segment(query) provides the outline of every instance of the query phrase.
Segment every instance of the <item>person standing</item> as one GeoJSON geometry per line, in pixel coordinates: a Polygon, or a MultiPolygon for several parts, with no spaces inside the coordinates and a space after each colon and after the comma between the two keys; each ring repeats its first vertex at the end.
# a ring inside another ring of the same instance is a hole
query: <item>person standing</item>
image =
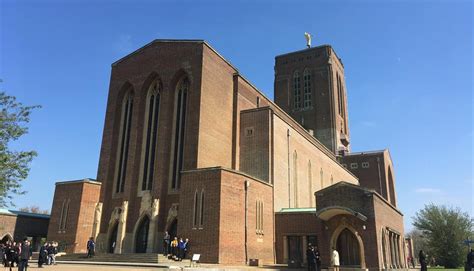
{"type": "Polygon", "coordinates": [[[426,257],[427,257],[425,253],[424,254],[423,250],[420,250],[419,253],[419,260],[421,267],[421,271],[427,271],[427,262],[426,257]]]}
{"type": "Polygon", "coordinates": [[[333,247],[332,256],[332,264],[334,267],[334,271],[339,271],[339,264],[340,266],[339,259],[339,255],[338,251],[334,248],[333,247]]]}
{"type": "Polygon", "coordinates": [[[185,259],[188,251],[189,249],[189,240],[190,239],[186,238],[184,244],[184,250],[183,259],[185,259]]]}
{"type": "Polygon", "coordinates": [[[184,256],[184,242],[183,238],[180,238],[178,244],[178,261],[182,261],[182,260],[184,256]]]}
{"type": "Polygon", "coordinates": [[[170,245],[171,247],[171,251],[173,259],[175,260],[177,259],[178,245],[178,241],[177,237],[174,237],[173,242],[172,240],[170,245]]]}
{"type": "Polygon", "coordinates": [[[38,267],[41,268],[43,267],[43,264],[45,264],[47,259],[47,253],[46,244],[43,244],[40,248],[38,259],[38,267]]]}
{"type": "Polygon", "coordinates": [[[316,265],[316,257],[315,253],[314,248],[310,243],[309,245],[306,252],[307,262],[308,271],[315,271],[316,265]]]}
{"type": "Polygon", "coordinates": [[[5,247],[3,244],[0,244],[0,265],[3,265],[5,261],[6,258],[5,247]]]}
{"type": "Polygon", "coordinates": [[[29,241],[25,238],[24,241],[19,248],[19,266],[18,270],[21,271],[27,271],[28,263],[28,262],[31,257],[31,250],[29,241]]]}
{"type": "Polygon", "coordinates": [[[319,250],[317,246],[315,246],[314,249],[316,260],[316,269],[317,271],[321,271],[321,259],[319,250]]]}
{"type": "Polygon", "coordinates": [[[474,270],[474,249],[470,249],[470,251],[467,255],[467,260],[466,264],[467,268],[469,271],[474,270]]]}
{"type": "Polygon", "coordinates": [[[95,247],[96,245],[94,241],[93,237],[90,237],[90,238],[87,243],[87,253],[88,251],[87,256],[88,258],[92,258],[94,256],[95,252],[95,247]]]}
{"type": "Polygon", "coordinates": [[[168,232],[166,230],[163,238],[163,254],[164,256],[168,256],[169,252],[170,242],[170,236],[168,232]]]}

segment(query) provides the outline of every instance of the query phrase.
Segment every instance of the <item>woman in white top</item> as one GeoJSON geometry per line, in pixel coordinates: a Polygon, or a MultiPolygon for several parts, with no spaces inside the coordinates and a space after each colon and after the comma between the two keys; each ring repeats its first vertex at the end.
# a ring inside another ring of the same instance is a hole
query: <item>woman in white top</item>
{"type": "Polygon", "coordinates": [[[338,251],[334,248],[333,247],[332,258],[332,264],[334,267],[334,271],[339,271],[339,264],[340,266],[339,259],[339,255],[338,251]]]}

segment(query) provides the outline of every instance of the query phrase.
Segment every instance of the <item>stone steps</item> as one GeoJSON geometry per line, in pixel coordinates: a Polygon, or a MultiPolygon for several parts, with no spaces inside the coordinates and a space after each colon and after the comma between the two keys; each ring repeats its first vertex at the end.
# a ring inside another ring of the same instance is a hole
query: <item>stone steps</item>
{"type": "Polygon", "coordinates": [[[145,263],[172,263],[175,262],[160,254],[150,253],[141,253],[119,254],[113,254],[103,253],[97,254],[91,258],[87,258],[87,254],[81,253],[76,254],[68,254],[56,257],[56,261],[78,261],[101,262],[122,262],[145,263]]]}

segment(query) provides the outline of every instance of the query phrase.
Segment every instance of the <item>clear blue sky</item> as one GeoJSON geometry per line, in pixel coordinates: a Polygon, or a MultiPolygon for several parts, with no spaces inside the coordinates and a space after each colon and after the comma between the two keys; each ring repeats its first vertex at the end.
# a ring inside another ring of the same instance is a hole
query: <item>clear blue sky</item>
{"type": "Polygon", "coordinates": [[[30,177],[23,183],[28,195],[15,197],[17,207],[37,205],[44,209],[51,208],[55,181],[96,177],[106,103],[111,63],[156,38],[187,39],[205,39],[260,89],[272,99],[274,55],[305,48],[303,32],[313,33],[313,45],[331,44],[343,60],[347,83],[351,137],[353,151],[389,148],[394,161],[399,207],[405,215],[405,225],[411,229],[411,217],[428,202],[458,206],[473,215],[473,116],[472,112],[473,62],[473,7],[470,1],[342,1],[213,1],[197,3],[193,1],[49,1],[23,1],[1,0],[0,77],[4,80],[0,87],[27,105],[39,104],[44,107],[34,113],[29,134],[15,144],[15,148],[38,150],[39,155],[33,162],[30,177]]]}

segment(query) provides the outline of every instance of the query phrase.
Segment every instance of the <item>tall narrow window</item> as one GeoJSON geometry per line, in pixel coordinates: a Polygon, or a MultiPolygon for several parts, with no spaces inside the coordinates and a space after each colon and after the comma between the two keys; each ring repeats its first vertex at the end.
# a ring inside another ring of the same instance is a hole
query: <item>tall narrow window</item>
{"type": "Polygon", "coordinates": [[[259,235],[263,235],[264,232],[263,227],[263,216],[264,212],[263,211],[264,205],[262,200],[258,199],[256,201],[256,207],[255,211],[256,217],[256,233],[259,235]]]}
{"type": "Polygon", "coordinates": [[[193,221],[193,228],[196,228],[198,224],[199,216],[198,211],[199,213],[199,199],[197,190],[195,191],[194,200],[194,204],[193,221]]]}
{"type": "Polygon", "coordinates": [[[62,230],[63,228],[63,220],[65,219],[64,215],[65,217],[66,203],[67,202],[66,198],[63,202],[61,210],[60,218],[59,223],[59,230],[62,230]]]}
{"type": "Polygon", "coordinates": [[[311,75],[309,70],[305,68],[303,76],[304,86],[304,108],[307,108],[312,106],[312,99],[311,80],[311,75]]]}
{"type": "Polygon", "coordinates": [[[293,176],[294,194],[294,207],[298,208],[298,178],[297,159],[297,154],[296,149],[293,154],[293,176]]]}
{"type": "Polygon", "coordinates": [[[133,97],[132,93],[128,93],[125,97],[122,107],[122,114],[121,125],[119,149],[118,158],[119,156],[118,165],[118,171],[116,183],[116,188],[115,192],[119,193],[124,191],[124,187],[127,169],[128,154],[130,137],[131,125],[133,106],[133,97]]]}
{"type": "Polygon", "coordinates": [[[69,200],[64,200],[61,213],[60,222],[59,230],[65,230],[66,228],[67,223],[68,215],[70,200],[68,199],[69,200]]]}
{"type": "Polygon", "coordinates": [[[140,188],[143,190],[151,190],[153,183],[155,163],[155,159],[157,139],[158,123],[159,112],[160,98],[161,84],[156,80],[151,86],[147,97],[146,124],[145,128],[146,130],[144,143],[145,153],[143,165],[142,187],[140,188]]]}
{"type": "Polygon", "coordinates": [[[320,185],[322,190],[324,187],[324,185],[323,176],[324,178],[323,174],[323,170],[321,167],[320,174],[320,185]]]}
{"type": "Polygon", "coordinates": [[[179,83],[177,89],[178,93],[177,97],[176,110],[176,120],[175,139],[173,168],[172,189],[180,189],[180,173],[183,167],[183,156],[185,133],[186,114],[187,96],[189,88],[189,81],[185,76],[179,83]]]}
{"type": "Polygon", "coordinates": [[[312,177],[312,167],[310,159],[308,162],[308,182],[309,200],[309,204],[308,206],[312,207],[313,205],[313,200],[312,196],[314,191],[313,192],[312,177]]]}
{"type": "Polygon", "coordinates": [[[339,74],[336,74],[337,91],[338,95],[338,111],[340,116],[342,116],[342,102],[341,85],[340,78],[339,74]]]}
{"type": "Polygon", "coordinates": [[[299,72],[297,71],[294,72],[293,80],[294,98],[294,108],[297,109],[301,108],[302,107],[301,100],[301,86],[299,72]]]}
{"type": "Polygon", "coordinates": [[[202,229],[202,227],[204,223],[204,199],[205,201],[204,192],[204,188],[201,192],[200,205],[200,210],[199,214],[200,213],[199,225],[202,229]]]}

